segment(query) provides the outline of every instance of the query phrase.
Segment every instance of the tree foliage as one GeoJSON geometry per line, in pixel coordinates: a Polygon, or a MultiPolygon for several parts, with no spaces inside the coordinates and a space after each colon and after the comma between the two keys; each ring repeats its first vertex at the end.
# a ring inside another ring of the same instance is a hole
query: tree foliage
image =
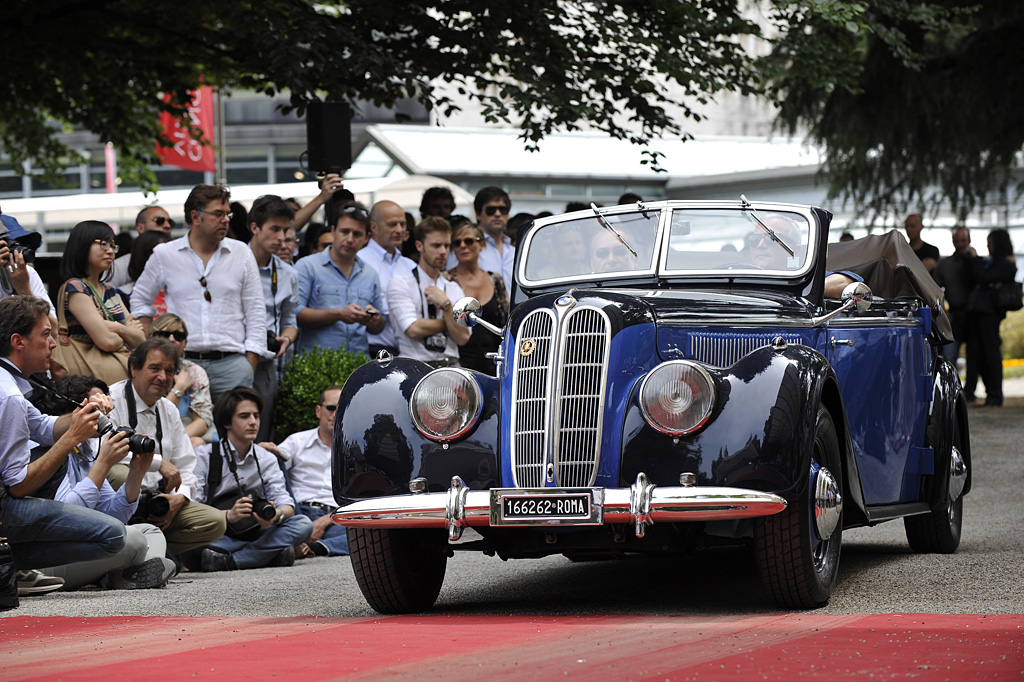
{"type": "Polygon", "coordinates": [[[300,114],[311,100],[366,101],[385,106],[412,96],[445,115],[457,105],[436,86],[443,83],[481,103],[486,120],[520,125],[526,146],[534,145],[548,133],[588,126],[638,143],[660,134],[685,135],[685,118],[697,116],[692,108],[721,90],[754,92],[757,80],[752,61],[740,46],[738,37],[759,32],[757,26],[739,15],[735,0],[624,0],[596,3],[585,0],[528,0],[482,3],[477,0],[436,0],[426,3],[397,0],[227,0],[206,3],[172,0],[6,0],[0,8],[0,54],[8,86],[0,102],[0,143],[17,168],[26,160],[55,180],[58,171],[79,159],[54,134],[78,125],[115,144],[127,176],[152,189],[155,179],[145,165],[157,162],[153,150],[159,111],[169,111],[184,120],[184,101],[163,102],[162,93],[182,94],[204,81],[217,87],[250,89],[272,95],[286,92],[300,114]],[[679,85],[689,100],[680,102],[670,94],[669,83],[679,85]]]}
{"type": "Polygon", "coordinates": [[[990,194],[1006,192],[1024,139],[1019,113],[1024,105],[1024,53],[1012,47],[1024,31],[1024,3],[997,0],[911,0],[841,1],[802,0],[798,2],[777,2],[780,34],[771,56],[762,63],[770,93],[780,105],[778,122],[788,133],[809,129],[811,139],[822,147],[831,195],[851,202],[870,217],[900,213],[909,209],[936,211],[944,200],[963,218],[990,194]]]}

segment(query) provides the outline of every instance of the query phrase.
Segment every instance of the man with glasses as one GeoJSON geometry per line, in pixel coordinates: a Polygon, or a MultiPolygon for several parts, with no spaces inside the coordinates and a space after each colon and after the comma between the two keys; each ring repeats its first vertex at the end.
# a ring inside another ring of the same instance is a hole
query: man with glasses
{"type": "Polygon", "coordinates": [[[636,258],[619,239],[616,234],[608,230],[602,229],[595,236],[591,245],[591,266],[594,273],[628,272],[634,270],[636,266],[636,258]]]}
{"type": "Polygon", "coordinates": [[[164,290],[167,310],[181,316],[189,330],[189,347],[184,356],[202,366],[209,376],[212,399],[236,386],[252,386],[255,368],[260,357],[269,357],[267,347],[265,302],[257,262],[247,244],[226,237],[232,215],[229,208],[230,192],[226,187],[200,184],[193,188],[183,206],[190,231],[184,236],[156,247],[136,285],[132,296],[133,310],[148,332],[155,310],[155,297],[164,290]]]}
{"type": "MultiPolygon", "coordinates": [[[[474,200],[474,206],[477,216],[478,225],[484,230],[485,242],[478,258],[478,264],[480,269],[501,274],[508,294],[511,299],[515,250],[509,237],[505,235],[505,229],[508,223],[511,204],[508,194],[498,186],[487,186],[478,191],[474,200]]],[[[447,269],[451,270],[457,266],[455,254],[451,253],[447,262],[447,269]]]]}
{"type": "Polygon", "coordinates": [[[366,245],[370,219],[366,210],[361,204],[350,202],[337,207],[337,217],[332,228],[333,240],[329,249],[319,254],[312,254],[300,260],[296,267],[299,284],[298,304],[296,317],[300,330],[297,352],[311,349],[316,345],[326,348],[346,347],[350,352],[368,352],[368,334],[380,334],[386,323],[386,318],[382,311],[382,292],[376,271],[356,255],[366,245]]]}
{"type": "MultiPolygon", "coordinates": [[[[175,224],[165,209],[159,206],[151,206],[142,209],[137,215],[135,224],[138,235],[151,231],[162,232],[169,235],[175,224]]],[[[128,272],[129,263],[132,255],[128,253],[115,259],[112,268],[112,278],[105,283],[126,293],[131,293],[133,282],[128,272]]]]}
{"type": "Polygon", "coordinates": [[[338,508],[333,494],[331,448],[334,426],[342,385],[333,385],[324,389],[315,410],[318,427],[292,434],[276,447],[270,443],[260,443],[263,447],[277,454],[287,475],[293,496],[299,501],[298,511],[313,521],[313,531],[310,539],[296,548],[296,558],[344,555],[349,553],[346,529],[333,523],[330,514],[338,508]]]}

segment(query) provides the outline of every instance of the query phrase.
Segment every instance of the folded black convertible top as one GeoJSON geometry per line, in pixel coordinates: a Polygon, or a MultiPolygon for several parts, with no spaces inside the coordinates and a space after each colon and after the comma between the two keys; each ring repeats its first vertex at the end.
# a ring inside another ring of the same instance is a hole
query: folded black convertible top
{"type": "Polygon", "coordinates": [[[830,271],[849,271],[858,274],[871,289],[874,296],[886,299],[916,298],[932,310],[932,338],[935,343],[947,343],[953,340],[951,325],[943,307],[944,293],[918,258],[902,233],[894,230],[882,235],[872,235],[853,241],[829,244],[825,267],[830,271]]]}

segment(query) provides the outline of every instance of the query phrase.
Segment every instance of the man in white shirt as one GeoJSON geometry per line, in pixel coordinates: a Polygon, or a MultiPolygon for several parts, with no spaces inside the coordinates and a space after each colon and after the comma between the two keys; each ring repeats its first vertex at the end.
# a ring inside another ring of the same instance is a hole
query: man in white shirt
{"type": "Polygon", "coordinates": [[[451,227],[443,218],[429,217],[420,222],[415,228],[416,246],[420,254],[419,264],[411,273],[397,276],[392,279],[387,290],[387,297],[390,310],[390,321],[396,336],[400,355],[421,360],[435,367],[458,366],[458,348],[469,340],[471,330],[458,324],[452,314],[453,303],[465,295],[457,283],[448,280],[442,272],[448,257],[451,241],[451,227]]]}
{"type": "MultiPolygon", "coordinates": [[[[478,266],[485,271],[502,275],[510,301],[512,295],[513,273],[515,250],[509,237],[505,235],[505,229],[508,223],[511,204],[508,194],[498,186],[487,186],[478,191],[474,200],[474,207],[477,217],[477,223],[484,233],[485,241],[478,258],[478,266]]],[[[448,257],[448,269],[454,269],[458,263],[454,253],[448,257]]]]}
{"type": "Polygon", "coordinates": [[[230,191],[222,186],[196,185],[183,205],[190,230],[186,236],[157,246],[135,286],[132,298],[133,311],[148,332],[155,311],[154,299],[164,289],[167,311],[181,316],[189,331],[189,347],[184,356],[203,367],[208,375],[213,399],[237,385],[252,386],[254,371],[259,358],[267,356],[266,313],[258,266],[252,252],[245,243],[227,237],[231,215],[229,207],[230,191]]]}
{"type": "MultiPolygon", "coordinates": [[[[175,223],[170,217],[167,211],[159,206],[151,206],[142,209],[137,215],[135,223],[138,236],[148,231],[159,231],[170,235],[175,223]]],[[[112,268],[112,277],[105,283],[126,293],[132,293],[133,283],[128,272],[131,254],[129,253],[115,259],[112,268]]]]}
{"type": "Polygon", "coordinates": [[[262,442],[271,437],[274,400],[278,387],[278,365],[290,346],[296,341],[298,334],[296,313],[299,297],[298,275],[293,267],[285,262],[277,255],[294,218],[294,211],[280,196],[265,195],[257,198],[248,214],[249,226],[252,236],[249,244],[259,268],[267,321],[267,344],[272,356],[260,358],[255,369],[253,387],[264,399],[259,438],[262,442]]]}
{"type": "Polygon", "coordinates": [[[197,484],[199,496],[220,508],[228,526],[225,536],[202,551],[202,571],[218,571],[294,564],[295,547],[307,541],[314,525],[305,515],[296,515],[294,499],[288,492],[277,458],[255,442],[259,427],[262,397],[250,388],[238,387],[223,395],[214,406],[214,419],[221,440],[198,448],[197,484]]]}
{"type": "Polygon", "coordinates": [[[346,529],[333,523],[330,514],[338,508],[333,492],[331,446],[337,409],[342,387],[335,384],[323,390],[315,411],[319,423],[318,427],[292,434],[272,450],[278,455],[287,474],[293,495],[299,502],[298,511],[313,521],[313,531],[309,540],[297,548],[297,557],[348,555],[349,551],[346,529]]]}
{"type": "MultiPolygon", "coordinates": [[[[110,386],[110,395],[114,403],[111,419],[115,424],[125,425],[156,440],[156,453],[141,486],[165,499],[171,508],[165,516],[147,519],[165,533],[170,554],[176,554],[214,542],[226,532],[223,514],[213,508],[196,501],[196,455],[180,418],[178,408],[164,396],[174,381],[178,368],[178,356],[174,345],[164,337],[153,336],[133,350],[129,360],[130,379],[110,386]]],[[[108,477],[115,489],[120,488],[127,476],[129,457],[112,469],[108,477]]]]}
{"type": "MultiPolygon", "coordinates": [[[[417,263],[401,255],[401,247],[408,233],[404,209],[393,201],[378,201],[370,211],[370,239],[366,247],[360,251],[359,257],[376,270],[382,291],[387,292],[390,281],[394,276],[411,273],[417,263]]],[[[385,350],[394,355],[398,355],[398,347],[393,327],[389,324],[378,334],[369,334],[369,356],[374,359],[381,350],[385,350]]],[[[389,313],[386,295],[383,299],[382,312],[387,320],[389,313]]]]}

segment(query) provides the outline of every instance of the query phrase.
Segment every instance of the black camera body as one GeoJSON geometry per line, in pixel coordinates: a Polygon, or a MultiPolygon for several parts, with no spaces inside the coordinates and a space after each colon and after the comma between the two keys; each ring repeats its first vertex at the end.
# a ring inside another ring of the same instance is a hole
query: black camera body
{"type": "Polygon", "coordinates": [[[0,239],[0,244],[6,245],[12,253],[19,253],[23,255],[26,260],[31,260],[34,254],[35,249],[19,243],[9,237],[5,236],[0,239]]]}
{"type": "Polygon", "coordinates": [[[269,521],[275,518],[277,514],[276,508],[265,498],[254,492],[255,493],[251,493],[253,514],[265,521],[269,521]]]}
{"type": "Polygon", "coordinates": [[[276,355],[280,351],[281,347],[281,342],[277,340],[276,335],[273,331],[267,330],[267,347],[270,352],[276,355]]]}
{"type": "Polygon", "coordinates": [[[139,494],[138,505],[136,510],[129,521],[129,523],[142,523],[146,522],[151,518],[161,518],[167,515],[170,510],[170,505],[168,499],[160,496],[160,492],[146,489],[142,489],[139,494]]]}
{"type": "Polygon", "coordinates": [[[117,427],[104,415],[100,414],[97,425],[98,435],[101,437],[109,433],[111,435],[121,432],[125,433],[128,437],[129,451],[134,454],[143,454],[151,452],[155,452],[156,442],[150,437],[136,433],[134,429],[126,426],[117,427]]]}

